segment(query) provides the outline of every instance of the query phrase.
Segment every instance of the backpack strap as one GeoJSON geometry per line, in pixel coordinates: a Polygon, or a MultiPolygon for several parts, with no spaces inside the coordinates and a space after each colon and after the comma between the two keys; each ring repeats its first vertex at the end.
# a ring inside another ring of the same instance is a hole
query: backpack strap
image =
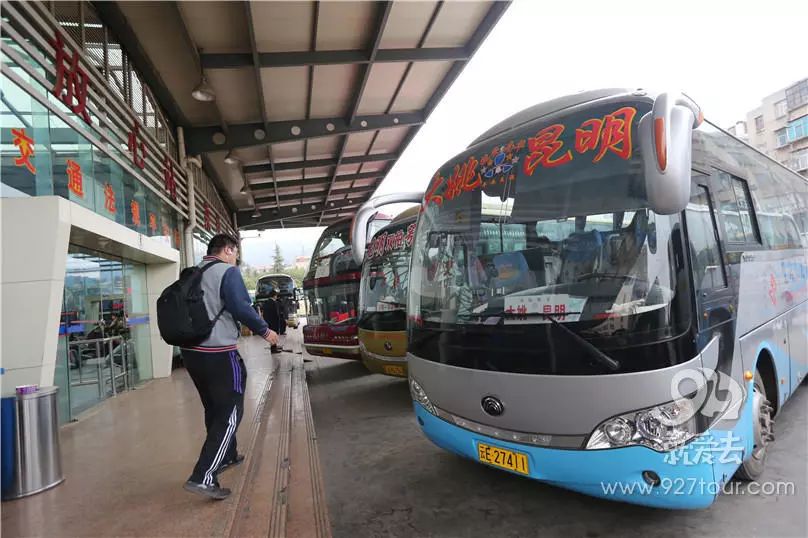
{"type": "MultiPolygon", "coordinates": [[[[225,263],[221,260],[217,260],[213,261],[201,268],[200,273],[200,278],[205,271],[211,267],[220,263],[225,263]]],[[[214,318],[211,322],[211,327],[213,327],[218,321],[225,310],[224,305],[219,312],[214,318]]]]}

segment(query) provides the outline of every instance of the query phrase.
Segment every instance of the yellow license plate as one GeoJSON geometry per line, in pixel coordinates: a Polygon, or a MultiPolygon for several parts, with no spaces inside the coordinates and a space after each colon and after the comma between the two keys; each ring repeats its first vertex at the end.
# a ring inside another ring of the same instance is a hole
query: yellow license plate
{"type": "Polygon", "coordinates": [[[385,374],[396,376],[406,376],[405,370],[403,366],[395,365],[384,365],[383,370],[385,374]]]}
{"type": "Polygon", "coordinates": [[[322,348],[322,353],[328,355],[334,354],[331,348],[322,348]]]}
{"type": "Polygon", "coordinates": [[[485,463],[522,474],[529,475],[529,468],[527,455],[523,453],[500,448],[481,443],[477,443],[479,461],[485,463]]]}

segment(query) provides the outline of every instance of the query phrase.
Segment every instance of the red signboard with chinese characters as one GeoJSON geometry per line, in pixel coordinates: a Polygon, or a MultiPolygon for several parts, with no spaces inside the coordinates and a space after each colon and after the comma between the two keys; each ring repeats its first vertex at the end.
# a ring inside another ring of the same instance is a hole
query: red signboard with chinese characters
{"type": "Polygon", "coordinates": [[[55,82],[51,93],[58,98],[76,114],[80,116],[89,125],[91,121],[87,108],[87,99],[89,83],[88,75],[79,65],[79,51],[74,51],[70,57],[64,48],[65,45],[60,32],[56,31],[54,39],[49,42],[54,48],[56,73],[55,82]]]}
{"type": "Polygon", "coordinates": [[[111,184],[107,182],[104,187],[105,207],[106,210],[114,215],[116,212],[116,200],[115,193],[111,184]]]}
{"type": "Polygon", "coordinates": [[[138,202],[134,200],[130,201],[130,206],[132,221],[135,226],[141,226],[140,211],[140,206],[138,202]]]}
{"type": "Polygon", "coordinates": [[[164,161],[164,187],[172,200],[176,201],[177,197],[177,189],[172,162],[169,156],[166,154],[164,161]]]}
{"type": "Polygon", "coordinates": [[[66,173],[68,177],[68,189],[76,195],[83,198],[84,196],[82,171],[80,165],[76,162],[70,159],[66,160],[66,173]]]}
{"type": "Polygon", "coordinates": [[[133,162],[139,169],[145,169],[146,146],[140,137],[140,130],[138,122],[135,121],[128,137],[128,148],[131,153],[133,162]]]}
{"type": "Polygon", "coordinates": [[[18,149],[21,157],[15,158],[15,165],[19,167],[24,167],[33,174],[36,174],[36,169],[30,159],[34,156],[34,140],[26,134],[25,129],[16,129],[12,128],[11,130],[13,143],[18,149]]]}

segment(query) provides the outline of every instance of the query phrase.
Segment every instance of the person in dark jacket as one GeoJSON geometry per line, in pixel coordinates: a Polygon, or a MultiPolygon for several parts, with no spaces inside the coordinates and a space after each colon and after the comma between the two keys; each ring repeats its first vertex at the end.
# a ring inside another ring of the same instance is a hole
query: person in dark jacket
{"type": "Polygon", "coordinates": [[[239,322],[247,325],[254,334],[260,335],[272,345],[278,344],[278,336],[256,313],[251,306],[251,301],[239,270],[235,265],[238,258],[238,239],[225,234],[218,234],[209,241],[207,253],[199,267],[213,265],[202,277],[201,286],[209,319],[217,318],[209,337],[198,345],[181,350],[184,365],[198,391],[203,405],[207,435],[197,462],[190,477],[183,486],[185,490],[218,500],[229,497],[231,490],[220,486],[217,476],[224,470],[239,464],[245,459],[236,450],[236,432],[243,415],[244,395],[247,373],[244,363],[238,352],[239,322]]]}
{"type": "Polygon", "coordinates": [[[286,324],[287,316],[287,307],[286,300],[278,298],[276,299],[279,311],[280,320],[280,324],[278,332],[279,335],[285,335],[287,326],[286,324]]]}
{"type": "MultiPolygon", "coordinates": [[[[262,305],[262,309],[263,317],[269,328],[279,334],[281,333],[281,325],[285,322],[281,316],[281,308],[279,304],[277,290],[273,289],[269,292],[269,297],[262,305]]],[[[271,347],[271,353],[279,353],[280,350],[275,343],[271,347]]]]}

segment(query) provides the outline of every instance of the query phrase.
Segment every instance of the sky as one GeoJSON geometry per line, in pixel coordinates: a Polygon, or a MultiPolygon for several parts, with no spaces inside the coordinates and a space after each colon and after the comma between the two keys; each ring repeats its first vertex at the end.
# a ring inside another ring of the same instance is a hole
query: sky
{"type": "MultiPolygon", "coordinates": [[[[516,112],[546,100],[584,90],[613,87],[684,91],[700,105],[707,118],[722,127],[729,127],[759,105],[762,98],[808,76],[808,0],[727,1],[723,0],[644,0],[581,0],[566,2],[543,0],[515,0],[474,56],[376,192],[380,194],[424,189],[435,170],[488,128],[516,112]]],[[[252,265],[270,263],[271,255],[259,262],[278,240],[285,255],[298,256],[301,249],[310,255],[321,229],[265,231],[262,238],[243,241],[245,260],[252,265]]]]}

